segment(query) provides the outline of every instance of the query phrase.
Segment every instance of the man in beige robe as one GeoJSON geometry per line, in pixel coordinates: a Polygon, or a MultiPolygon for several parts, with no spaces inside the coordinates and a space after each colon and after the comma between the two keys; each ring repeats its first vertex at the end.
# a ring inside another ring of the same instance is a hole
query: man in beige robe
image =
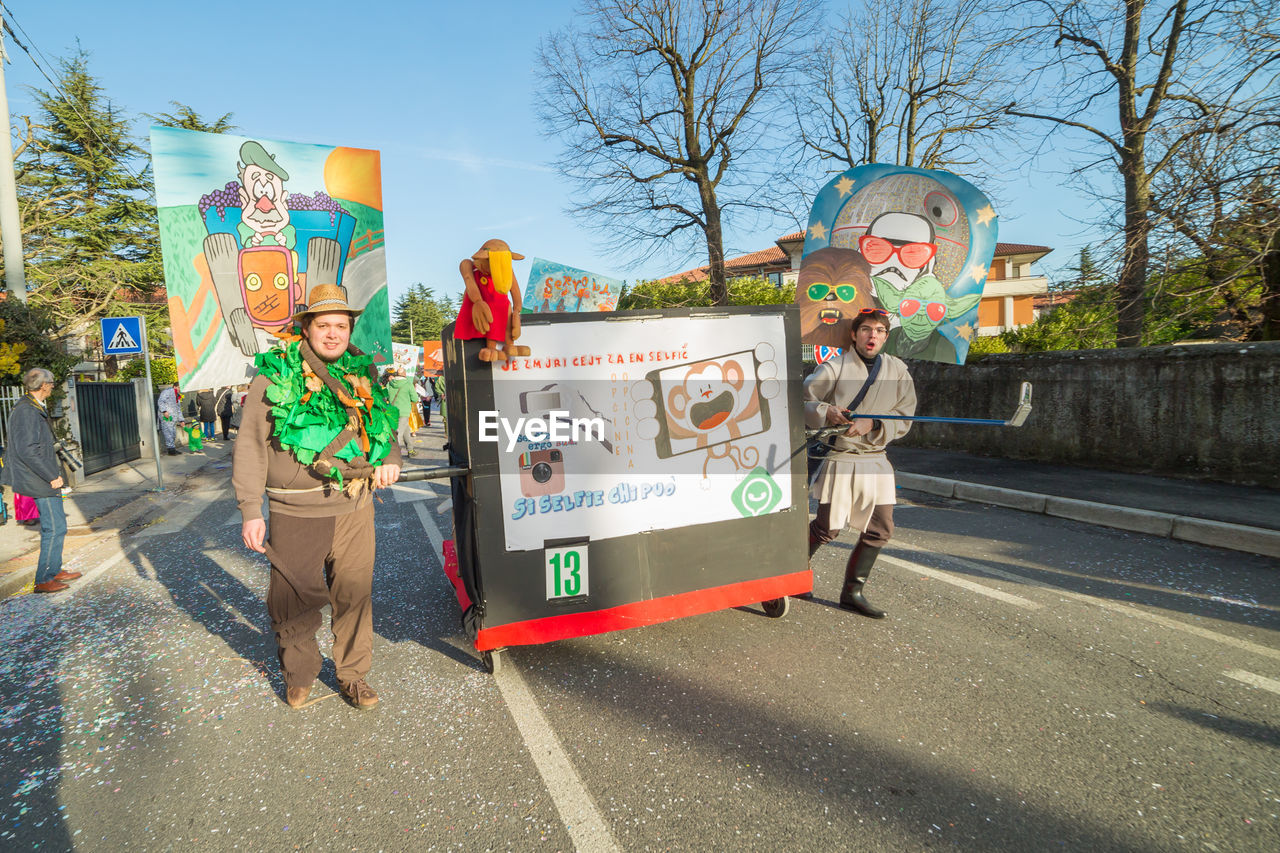
{"type": "Polygon", "coordinates": [[[847,424],[849,428],[836,436],[811,485],[810,496],[819,502],[817,517],[811,522],[809,536],[810,557],[824,543],[834,540],[844,526],[852,526],[862,532],[847,565],[840,600],[840,607],[877,619],[887,615],[864,599],[863,588],[879,553],[892,537],[895,496],[894,471],[885,454],[886,445],[910,430],[911,421],[858,418],[857,413],[911,416],[916,412],[915,387],[903,360],[881,352],[889,332],[888,314],[881,309],[865,309],[854,318],[851,334],[852,344],[839,357],[820,364],[805,382],[805,416],[808,429],[847,424]],[[869,386],[852,419],[844,414],[867,380],[871,367],[878,359],[880,366],[874,382],[869,386]]]}

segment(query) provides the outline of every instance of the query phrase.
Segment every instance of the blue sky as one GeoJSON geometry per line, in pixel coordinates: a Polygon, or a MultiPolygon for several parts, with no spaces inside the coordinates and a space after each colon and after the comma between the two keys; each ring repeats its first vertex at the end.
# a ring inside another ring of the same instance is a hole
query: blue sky
{"type": "MultiPolygon", "coordinates": [[[[171,99],[190,105],[208,119],[230,111],[241,135],[381,150],[388,277],[393,301],[416,280],[452,295],[461,285],[456,266],[488,237],[501,236],[520,252],[628,280],[656,277],[706,263],[705,256],[657,259],[639,265],[605,254],[591,230],[565,214],[570,186],[550,167],[560,148],[543,134],[535,115],[534,57],[540,37],[571,24],[576,2],[553,0],[448,4],[433,2],[223,2],[207,5],[151,0],[123,3],[82,0],[9,0],[4,4],[19,38],[54,77],[57,59],[73,54],[78,44],[90,54],[90,69],[121,111],[137,118],[134,131],[144,140],[150,122],[141,114],[168,112],[171,99]]],[[[1065,188],[1049,157],[999,189],[1000,241],[1049,245],[1056,249],[1041,266],[1049,274],[1072,263],[1090,236],[1076,220],[1089,217],[1088,201],[1065,188]]],[[[6,75],[11,114],[18,116],[36,111],[28,87],[50,88],[30,58],[8,39],[6,75]]],[[[726,252],[731,255],[762,249],[799,225],[783,218],[743,232],[728,221],[726,252]]],[[[516,270],[523,283],[530,262],[526,259],[516,270]]]]}

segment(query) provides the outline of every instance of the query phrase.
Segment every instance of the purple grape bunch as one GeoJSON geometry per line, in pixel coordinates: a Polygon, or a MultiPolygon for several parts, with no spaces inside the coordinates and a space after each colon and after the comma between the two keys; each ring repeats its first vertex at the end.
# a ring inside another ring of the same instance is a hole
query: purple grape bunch
{"type": "Polygon", "coordinates": [[[322,191],[317,191],[310,195],[303,193],[291,193],[287,199],[287,207],[291,210],[302,211],[306,210],[313,211],[328,211],[330,215],[330,226],[334,225],[336,214],[344,211],[333,198],[322,191]]]}
{"type": "Polygon", "coordinates": [[[225,209],[229,207],[239,207],[241,203],[239,193],[241,185],[238,181],[229,181],[223,188],[204,195],[200,199],[198,207],[202,218],[211,206],[215,209],[220,220],[225,220],[225,209]]]}

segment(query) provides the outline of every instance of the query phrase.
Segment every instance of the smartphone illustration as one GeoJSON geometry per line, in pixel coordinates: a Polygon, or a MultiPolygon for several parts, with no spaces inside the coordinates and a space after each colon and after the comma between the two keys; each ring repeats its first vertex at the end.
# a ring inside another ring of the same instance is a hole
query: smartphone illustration
{"type": "Polygon", "coordinates": [[[729,442],[766,431],[770,428],[769,403],[760,395],[757,357],[753,351],[745,350],[694,362],[650,371],[645,375],[653,390],[653,399],[657,409],[658,432],[654,439],[658,457],[666,458],[729,442]]]}

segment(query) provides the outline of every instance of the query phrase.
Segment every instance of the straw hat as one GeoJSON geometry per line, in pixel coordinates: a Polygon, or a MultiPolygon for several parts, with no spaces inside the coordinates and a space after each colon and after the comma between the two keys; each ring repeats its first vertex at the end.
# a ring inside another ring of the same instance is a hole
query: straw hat
{"type": "Polygon", "coordinates": [[[312,288],[307,305],[301,307],[293,316],[294,323],[302,323],[307,316],[314,314],[337,312],[348,312],[353,320],[364,310],[355,308],[348,304],[345,288],[332,284],[321,284],[312,288]]]}
{"type": "Polygon", "coordinates": [[[509,246],[505,241],[496,238],[485,241],[481,248],[470,257],[474,260],[478,261],[487,259],[490,251],[510,251],[512,260],[522,260],[525,256],[511,250],[509,246]]]}

